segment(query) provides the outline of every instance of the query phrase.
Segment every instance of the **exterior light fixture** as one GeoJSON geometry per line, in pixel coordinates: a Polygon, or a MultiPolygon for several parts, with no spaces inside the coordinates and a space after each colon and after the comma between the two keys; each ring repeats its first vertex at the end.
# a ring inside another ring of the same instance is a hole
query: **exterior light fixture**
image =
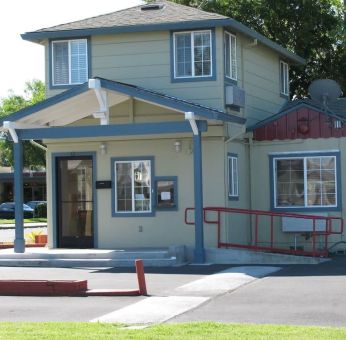
{"type": "Polygon", "coordinates": [[[174,144],[173,144],[175,148],[175,150],[177,153],[182,151],[182,142],[179,140],[174,141],[174,144]]]}
{"type": "Polygon", "coordinates": [[[103,155],[107,154],[107,144],[104,142],[102,142],[99,147],[100,151],[101,154],[103,155]]]}

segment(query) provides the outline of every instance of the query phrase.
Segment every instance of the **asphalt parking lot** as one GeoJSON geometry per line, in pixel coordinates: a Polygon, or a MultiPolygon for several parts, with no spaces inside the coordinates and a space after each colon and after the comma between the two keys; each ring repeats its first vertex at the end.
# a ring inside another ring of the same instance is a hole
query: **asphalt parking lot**
{"type": "MultiPolygon", "coordinates": [[[[0,322],[5,321],[88,321],[97,317],[138,302],[146,297],[141,296],[127,297],[44,297],[16,296],[2,296],[0,306],[0,322]]],[[[93,269],[82,268],[78,269],[72,268],[38,268],[16,267],[0,267],[0,279],[41,280],[88,280],[88,288],[92,289],[101,288],[128,289],[137,288],[137,280],[134,268],[107,268],[93,269]]],[[[147,288],[150,296],[169,296],[171,291],[178,287],[229,267],[228,265],[214,265],[212,266],[188,266],[173,268],[145,268],[147,288]]]]}
{"type": "Polygon", "coordinates": [[[169,321],[174,322],[196,321],[209,320],[223,322],[274,324],[313,325],[346,327],[346,256],[332,258],[332,261],[316,265],[294,265],[284,267],[283,269],[264,278],[217,297],[195,310],[183,314],[169,321]]]}
{"type": "MultiPolygon", "coordinates": [[[[167,318],[168,322],[178,322],[210,320],[224,322],[257,323],[336,326],[346,327],[346,257],[335,257],[332,261],[316,265],[296,265],[284,266],[279,270],[261,278],[257,278],[221,293],[210,294],[204,302],[178,313],[173,318],[167,318]]],[[[219,272],[225,270],[235,270],[242,267],[224,265],[196,266],[188,265],[183,267],[169,268],[146,268],[146,278],[149,297],[27,297],[5,296],[1,297],[0,312],[0,321],[89,321],[114,312],[132,309],[136,314],[136,308],[147,301],[159,299],[155,302],[165,301],[158,298],[172,298],[180,288],[199,282],[205,284],[204,293],[188,291],[181,295],[190,295],[195,298],[208,295],[208,280],[203,280],[212,277],[218,281],[219,272]]],[[[89,288],[136,288],[136,277],[132,268],[69,269],[65,268],[24,268],[4,267],[0,269],[0,279],[88,279],[89,288]]],[[[161,307],[155,303],[152,308],[147,304],[148,311],[159,313],[161,307]]],[[[263,270],[268,267],[256,266],[263,270]]]]}

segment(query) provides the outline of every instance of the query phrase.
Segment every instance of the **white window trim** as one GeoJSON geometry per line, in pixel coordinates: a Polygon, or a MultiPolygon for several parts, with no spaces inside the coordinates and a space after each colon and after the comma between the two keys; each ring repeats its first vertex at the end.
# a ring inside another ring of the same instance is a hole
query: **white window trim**
{"type": "Polygon", "coordinates": [[[196,31],[186,31],[174,32],[173,35],[173,60],[174,66],[174,79],[181,79],[202,78],[208,78],[213,76],[213,43],[212,38],[213,38],[211,30],[198,30],[196,31]],[[207,75],[196,76],[195,73],[194,62],[195,64],[194,57],[194,34],[196,33],[209,33],[210,37],[210,73],[211,74],[207,75]],[[175,40],[176,35],[183,34],[187,34],[188,32],[191,36],[191,55],[192,75],[190,76],[178,76],[176,70],[176,38],[175,40]]]}
{"type": "Polygon", "coordinates": [[[51,42],[51,69],[52,85],[55,86],[65,86],[82,84],[84,82],[72,83],[71,78],[71,57],[72,59],[71,50],[71,42],[79,41],[85,41],[86,45],[86,62],[87,80],[89,76],[89,69],[88,62],[89,64],[88,45],[88,39],[69,39],[65,40],[55,40],[51,42]],[[60,83],[61,84],[57,84],[55,83],[54,74],[54,44],[58,43],[62,43],[67,41],[68,45],[68,49],[69,67],[69,82],[64,84],[60,83]]]}
{"type": "Polygon", "coordinates": [[[138,160],[132,159],[134,160],[123,160],[115,161],[113,170],[115,175],[114,178],[114,185],[115,189],[114,193],[115,199],[114,206],[114,210],[116,214],[151,214],[152,212],[153,187],[152,178],[152,163],[150,159],[142,159],[138,160]],[[134,187],[133,183],[134,179],[132,177],[133,171],[133,167],[135,162],[140,162],[143,161],[143,162],[148,161],[150,164],[150,171],[149,175],[150,179],[150,195],[149,210],[141,211],[136,211],[135,208],[135,198],[134,187]],[[119,163],[131,163],[131,190],[132,210],[120,211],[118,209],[117,188],[117,176],[116,165],[119,163]]]}
{"type": "Polygon", "coordinates": [[[315,155],[307,156],[299,156],[297,153],[297,156],[289,157],[274,157],[272,162],[273,176],[273,204],[274,208],[279,209],[300,209],[302,208],[307,209],[330,208],[334,208],[338,207],[338,192],[337,161],[337,157],[334,155],[329,155],[327,154],[319,156],[313,156],[315,155]],[[308,197],[307,192],[307,158],[322,158],[324,157],[333,157],[335,161],[334,177],[335,179],[335,205],[308,205],[307,202],[308,197]],[[302,206],[295,205],[289,206],[277,206],[277,183],[276,160],[287,160],[289,159],[303,159],[304,163],[304,205],[302,206]]]}
{"type": "Polygon", "coordinates": [[[226,55],[226,44],[224,43],[225,54],[224,58],[225,58],[225,67],[226,65],[227,62],[229,64],[230,74],[231,75],[227,75],[226,70],[226,66],[225,69],[225,76],[230,79],[237,81],[237,67],[238,69],[237,62],[237,39],[236,35],[226,31],[225,34],[225,39],[229,39],[229,55],[230,57],[228,61],[226,55]],[[232,74],[232,38],[234,38],[234,42],[235,60],[235,75],[232,74]]]}
{"type": "Polygon", "coordinates": [[[228,178],[228,197],[233,198],[238,198],[239,196],[239,180],[238,161],[238,157],[235,155],[228,155],[227,158],[228,164],[227,162],[228,178]],[[235,176],[233,175],[235,172],[236,174],[236,178],[234,178],[235,176]]]}
{"type": "Polygon", "coordinates": [[[279,68],[280,74],[280,94],[287,96],[289,95],[289,67],[288,63],[284,62],[285,61],[280,60],[280,70],[279,68]],[[282,68],[284,72],[280,72],[282,68]],[[283,78],[282,76],[283,73],[283,78]]]}

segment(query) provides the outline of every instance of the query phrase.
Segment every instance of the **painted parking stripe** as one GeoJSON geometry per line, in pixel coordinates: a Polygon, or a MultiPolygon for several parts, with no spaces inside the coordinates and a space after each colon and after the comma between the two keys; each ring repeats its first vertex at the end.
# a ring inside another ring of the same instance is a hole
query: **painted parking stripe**
{"type": "Polygon", "coordinates": [[[129,324],[134,324],[139,325],[165,322],[175,316],[179,315],[200,305],[210,299],[206,297],[173,296],[169,296],[167,297],[150,297],[133,304],[126,307],[92,320],[90,322],[103,322],[116,323],[114,322],[129,324]]]}
{"type": "Polygon", "coordinates": [[[282,267],[254,266],[241,266],[237,267],[233,267],[222,272],[216,273],[177,288],[172,292],[172,296],[162,297],[149,297],[136,303],[115,311],[92,320],[90,322],[97,322],[122,323],[130,325],[147,325],[155,323],[162,323],[174,317],[197,307],[207,301],[212,297],[240,287],[257,279],[278,271],[282,267]]]}
{"type": "Polygon", "coordinates": [[[241,266],[237,267],[233,267],[224,271],[217,273],[181,286],[175,289],[175,293],[184,293],[202,296],[213,296],[233,290],[245,284],[247,284],[257,279],[275,272],[281,269],[280,267],[262,266],[241,266]]]}

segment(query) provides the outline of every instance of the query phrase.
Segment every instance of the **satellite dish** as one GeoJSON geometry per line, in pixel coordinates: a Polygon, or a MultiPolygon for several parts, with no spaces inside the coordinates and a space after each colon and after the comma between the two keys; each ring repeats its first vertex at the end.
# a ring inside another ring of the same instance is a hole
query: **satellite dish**
{"type": "Polygon", "coordinates": [[[338,97],[339,98],[342,93],[341,87],[339,85],[336,81],[329,79],[319,79],[314,81],[309,85],[308,91],[312,99],[318,102],[324,106],[326,106],[328,102],[336,101],[338,97]]]}

